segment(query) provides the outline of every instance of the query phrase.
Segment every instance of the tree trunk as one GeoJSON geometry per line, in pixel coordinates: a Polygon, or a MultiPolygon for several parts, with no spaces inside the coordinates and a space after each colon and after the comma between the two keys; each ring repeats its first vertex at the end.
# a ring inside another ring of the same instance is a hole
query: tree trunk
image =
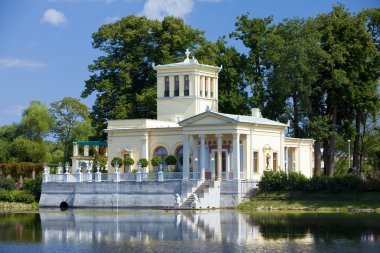
{"type": "Polygon", "coordinates": [[[329,148],[328,141],[327,139],[324,143],[323,148],[323,152],[324,168],[324,173],[322,174],[327,175],[329,174],[329,168],[330,170],[329,165],[330,165],[329,160],[329,148]]]}
{"type": "Polygon", "coordinates": [[[316,140],[314,144],[314,176],[320,176],[321,172],[321,160],[320,141],[316,140]]]}
{"type": "Polygon", "coordinates": [[[353,155],[353,164],[352,166],[357,169],[359,169],[360,165],[359,164],[359,157],[360,139],[360,135],[361,121],[360,112],[357,111],[356,114],[355,125],[356,133],[354,142],[353,155]]]}
{"type": "Polygon", "coordinates": [[[331,127],[331,133],[329,139],[329,174],[327,174],[331,177],[333,177],[334,173],[334,169],[335,151],[335,135],[336,131],[337,113],[337,101],[334,101],[333,104],[332,120],[331,127]]]}

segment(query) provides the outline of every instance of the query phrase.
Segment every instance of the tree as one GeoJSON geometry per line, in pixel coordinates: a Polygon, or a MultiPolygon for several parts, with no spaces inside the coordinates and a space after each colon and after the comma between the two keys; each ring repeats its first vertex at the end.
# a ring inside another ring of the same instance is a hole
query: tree
{"type": "Polygon", "coordinates": [[[87,139],[92,133],[90,124],[88,121],[89,119],[87,106],[81,103],[79,99],[68,97],[64,97],[62,100],[51,103],[50,111],[55,120],[56,123],[52,130],[56,139],[63,144],[64,158],[65,160],[69,160],[69,159],[72,154],[72,144],[76,137],[83,135],[87,139]]]}
{"type": "Polygon", "coordinates": [[[146,168],[149,164],[148,160],[145,158],[141,158],[138,160],[138,164],[143,168],[146,168]]]}
{"type": "Polygon", "coordinates": [[[19,136],[9,145],[9,152],[11,159],[12,159],[18,162],[51,162],[51,157],[49,147],[49,143],[45,141],[39,141],[31,140],[27,138],[19,136]]]}
{"type": "Polygon", "coordinates": [[[162,158],[158,156],[156,156],[152,158],[151,161],[152,166],[156,167],[161,165],[162,163],[162,158]]]}
{"type": "Polygon", "coordinates": [[[119,157],[114,157],[111,161],[111,165],[112,167],[116,167],[116,165],[117,165],[119,169],[122,165],[123,164],[123,160],[119,157]]]}
{"type": "Polygon", "coordinates": [[[165,162],[168,166],[172,166],[177,164],[177,160],[175,156],[174,155],[170,155],[165,158],[165,162]]]}
{"type": "MultiPolygon", "coordinates": [[[[324,88],[326,101],[325,105],[327,114],[331,118],[329,139],[324,146],[327,153],[324,157],[328,173],[331,177],[334,173],[335,145],[335,137],[339,126],[354,115],[356,119],[356,132],[360,127],[360,122],[363,113],[371,102],[376,100],[372,94],[377,94],[377,81],[379,77],[378,66],[379,68],[378,54],[370,33],[366,28],[364,20],[358,15],[352,15],[341,5],[333,6],[332,12],[319,15],[316,19],[316,23],[321,34],[321,39],[320,44],[322,49],[326,54],[325,62],[320,70],[320,77],[318,82],[324,88]]],[[[358,153],[359,141],[357,136],[354,143],[354,153],[358,153]]]]}
{"type": "Polygon", "coordinates": [[[85,98],[94,93],[98,94],[90,115],[96,127],[97,138],[105,139],[103,130],[106,126],[107,120],[118,119],[143,118],[156,118],[156,106],[155,93],[156,77],[152,65],[175,62],[182,58],[186,48],[193,49],[205,43],[203,32],[185,25],[183,19],[172,17],[167,17],[162,21],[150,20],[145,17],[127,16],[119,21],[100,27],[98,31],[93,34],[93,48],[101,50],[104,54],[96,59],[93,64],[89,66],[89,70],[92,74],[86,82],[84,91],[81,96],[85,98]]]}
{"type": "MultiPolygon", "coordinates": [[[[126,167],[127,165],[129,170],[131,165],[132,166],[135,162],[133,158],[129,157],[125,158],[123,161],[123,163],[126,167]]],[[[131,172],[130,169],[129,172],[131,172]]]]}
{"type": "Polygon", "coordinates": [[[30,106],[23,111],[22,116],[20,127],[23,134],[28,138],[38,141],[42,141],[43,138],[47,136],[47,135],[51,130],[54,124],[54,120],[45,104],[40,101],[34,100],[30,102],[30,106]]]}

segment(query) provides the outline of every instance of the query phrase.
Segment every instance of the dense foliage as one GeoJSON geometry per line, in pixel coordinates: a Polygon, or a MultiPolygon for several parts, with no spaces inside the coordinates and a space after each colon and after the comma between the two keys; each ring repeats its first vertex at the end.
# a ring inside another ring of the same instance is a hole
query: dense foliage
{"type": "Polygon", "coordinates": [[[259,189],[261,192],[284,191],[300,191],[320,193],[329,193],[352,192],[357,192],[380,191],[380,181],[363,181],[360,177],[351,175],[338,176],[332,177],[318,176],[308,179],[303,175],[299,173],[291,173],[266,171],[263,175],[259,184],[259,189]]]}

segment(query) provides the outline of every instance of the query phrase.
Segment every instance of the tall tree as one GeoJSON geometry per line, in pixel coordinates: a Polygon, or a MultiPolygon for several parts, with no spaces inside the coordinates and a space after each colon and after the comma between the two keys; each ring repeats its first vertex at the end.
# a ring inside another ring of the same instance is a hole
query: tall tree
{"type": "Polygon", "coordinates": [[[268,57],[268,42],[273,33],[274,27],[272,17],[264,18],[263,19],[257,18],[250,19],[248,14],[238,17],[236,24],[235,22],[236,31],[230,34],[231,37],[242,41],[245,46],[249,49],[245,71],[245,76],[248,82],[252,96],[249,98],[249,102],[252,107],[256,107],[264,110],[267,98],[266,87],[266,81],[267,73],[271,67],[271,57],[268,57]]]}
{"type": "Polygon", "coordinates": [[[89,68],[91,74],[90,79],[86,81],[85,89],[82,93],[83,98],[95,93],[97,97],[90,115],[96,128],[98,138],[105,138],[104,130],[107,120],[116,119],[143,118],[156,118],[156,100],[151,98],[155,96],[156,77],[152,65],[175,62],[183,58],[183,53],[187,48],[194,49],[205,43],[204,33],[185,24],[181,18],[167,17],[161,22],[157,20],[150,20],[145,17],[128,16],[115,23],[104,25],[93,35],[93,48],[101,50],[104,54],[97,58],[89,68]]]}
{"type": "Polygon", "coordinates": [[[64,159],[66,160],[70,159],[72,147],[75,135],[79,135],[77,132],[79,131],[87,137],[92,134],[91,127],[89,126],[89,122],[85,122],[89,120],[88,110],[87,106],[80,102],[79,99],[68,97],[66,97],[59,101],[53,102],[52,101],[50,110],[52,115],[54,118],[56,123],[52,131],[54,135],[57,139],[62,144],[64,153],[64,159]]]}
{"type": "Polygon", "coordinates": [[[31,101],[29,107],[24,110],[22,114],[22,117],[20,126],[21,130],[26,137],[38,141],[42,141],[44,137],[46,137],[51,130],[54,124],[54,120],[45,104],[40,101],[35,100],[31,101]]]}
{"type": "Polygon", "coordinates": [[[199,62],[215,66],[222,66],[223,70],[219,73],[218,84],[218,109],[220,112],[245,115],[249,113],[249,107],[247,87],[247,82],[244,75],[244,71],[246,67],[247,61],[246,57],[238,52],[234,47],[227,46],[227,43],[224,37],[220,37],[215,43],[209,42],[196,50],[195,55],[199,62]]]}
{"type": "MultiPolygon", "coordinates": [[[[351,14],[341,5],[333,6],[332,12],[319,15],[316,19],[321,36],[321,48],[325,51],[328,56],[326,62],[320,70],[320,82],[326,89],[326,105],[328,114],[331,118],[330,131],[330,136],[328,141],[325,145],[328,149],[328,153],[325,157],[325,165],[330,176],[334,174],[335,144],[335,136],[337,132],[337,128],[345,119],[349,119],[353,114],[358,117],[356,128],[360,130],[360,119],[363,107],[367,100],[371,100],[371,92],[375,86],[372,78],[377,75],[372,66],[376,66],[376,51],[370,34],[366,28],[362,18],[351,14]]],[[[354,145],[359,146],[359,142],[355,139],[354,145]]]]}

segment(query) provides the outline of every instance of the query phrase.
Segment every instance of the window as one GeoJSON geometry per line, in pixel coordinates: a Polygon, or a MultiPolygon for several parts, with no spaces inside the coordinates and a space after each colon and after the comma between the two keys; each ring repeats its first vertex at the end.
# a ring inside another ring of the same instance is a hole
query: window
{"type": "Polygon", "coordinates": [[[165,84],[164,97],[169,97],[169,86],[170,88],[169,76],[165,76],[165,84]]]}
{"type": "Polygon", "coordinates": [[[200,76],[200,96],[203,96],[203,92],[204,82],[204,77],[202,76],[200,76]]]}
{"type": "Polygon", "coordinates": [[[175,156],[177,160],[177,169],[180,171],[182,171],[183,157],[183,147],[182,145],[180,146],[176,149],[175,156]]]}
{"type": "Polygon", "coordinates": [[[211,78],[210,83],[210,97],[214,97],[214,78],[211,78]]]}
{"type": "Polygon", "coordinates": [[[205,77],[205,97],[208,97],[208,84],[209,78],[207,77],[205,77]]]}
{"type": "Polygon", "coordinates": [[[186,75],[184,77],[184,96],[189,96],[189,77],[190,76],[186,75]]]}
{"type": "Polygon", "coordinates": [[[256,152],[253,152],[253,171],[254,173],[258,173],[258,165],[259,167],[258,160],[258,152],[254,151],[256,152]]]}
{"type": "Polygon", "coordinates": [[[277,165],[278,167],[277,163],[278,157],[278,153],[273,153],[273,171],[277,171],[277,165]]]}
{"type": "Polygon", "coordinates": [[[179,76],[175,76],[175,85],[174,92],[174,96],[179,96],[179,76]]]}
{"type": "Polygon", "coordinates": [[[161,146],[160,146],[156,148],[154,154],[154,156],[157,156],[162,158],[162,162],[164,165],[165,159],[167,157],[168,153],[166,149],[167,148],[165,148],[161,146]]]}

